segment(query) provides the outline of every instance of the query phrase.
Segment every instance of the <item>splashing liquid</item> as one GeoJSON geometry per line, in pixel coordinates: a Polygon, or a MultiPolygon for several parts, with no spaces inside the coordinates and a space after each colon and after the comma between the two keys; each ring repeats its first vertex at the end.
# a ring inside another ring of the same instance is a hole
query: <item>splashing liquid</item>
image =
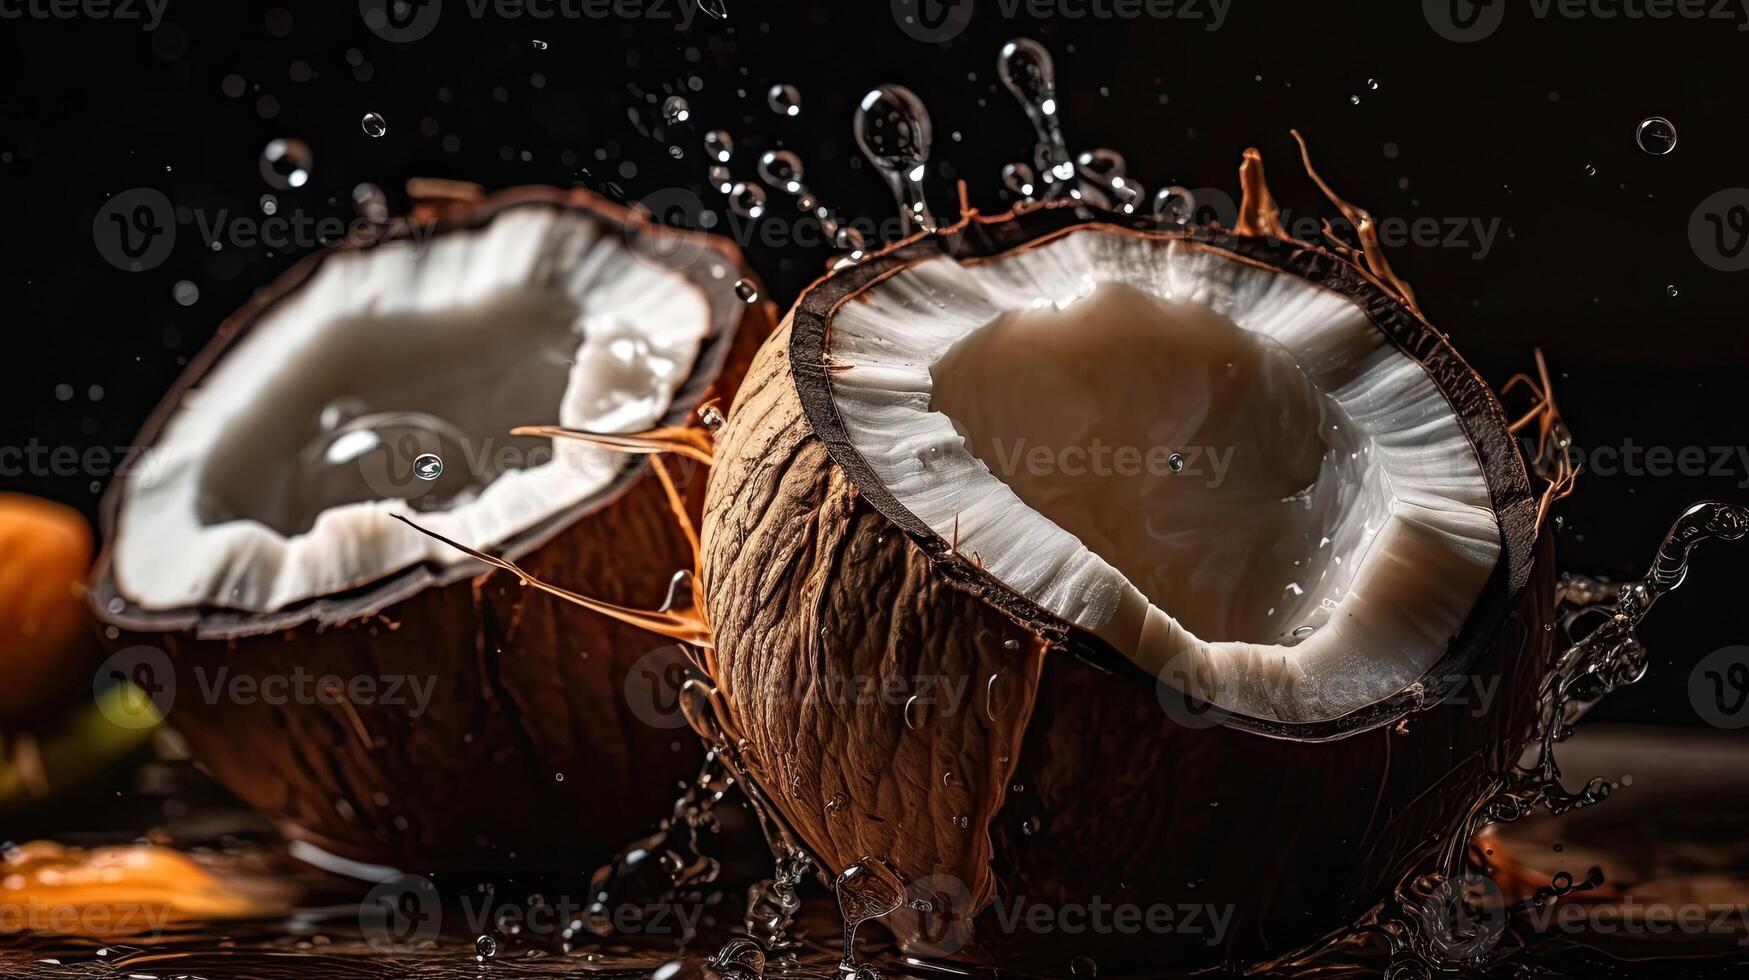
{"type": "Polygon", "coordinates": [[[1075,184],[1076,171],[1063,135],[1058,114],[1054,62],[1048,50],[1030,38],[1019,38],[1006,43],[998,56],[998,73],[1003,83],[1017,99],[1034,127],[1036,138],[1034,165],[1041,182],[1037,187],[1036,197],[1042,201],[1080,196],[1075,184]]]}
{"type": "Polygon", "coordinates": [[[1649,662],[1636,630],[1657,599],[1680,586],[1686,578],[1693,549],[1706,540],[1737,540],[1749,534],[1749,508],[1705,501],[1689,508],[1672,526],[1644,580],[1618,585],[1585,578],[1567,578],[1561,596],[1567,628],[1589,617],[1602,621],[1558,655],[1539,684],[1534,726],[1516,765],[1496,777],[1434,854],[1431,864],[1406,875],[1390,898],[1351,929],[1265,965],[1269,968],[1309,976],[1349,956],[1361,956],[1370,943],[1382,942],[1392,961],[1387,978],[1405,980],[1494,965],[1512,953],[1502,942],[1508,915],[1602,884],[1602,874],[1594,868],[1582,881],[1565,871],[1524,903],[1508,908],[1490,877],[1465,871],[1472,840],[1488,826],[1516,822],[1541,807],[1554,816],[1603,802],[1617,784],[1595,777],[1574,792],[1564,788],[1554,746],[1571,734],[1571,726],[1602,698],[1645,677],[1649,662]]]}
{"type": "Polygon", "coordinates": [[[839,977],[843,980],[870,980],[879,975],[870,967],[857,961],[855,950],[856,931],[862,923],[886,916],[900,907],[904,900],[905,884],[889,864],[880,858],[864,857],[840,874],[834,883],[843,929],[844,956],[839,968],[839,977]]]}
{"type": "Polygon", "coordinates": [[[859,104],[853,119],[854,134],[861,151],[887,183],[899,207],[900,217],[907,235],[917,230],[933,231],[939,226],[924,196],[923,180],[933,138],[930,115],[919,98],[908,89],[897,85],[883,85],[867,93],[859,104]]]}

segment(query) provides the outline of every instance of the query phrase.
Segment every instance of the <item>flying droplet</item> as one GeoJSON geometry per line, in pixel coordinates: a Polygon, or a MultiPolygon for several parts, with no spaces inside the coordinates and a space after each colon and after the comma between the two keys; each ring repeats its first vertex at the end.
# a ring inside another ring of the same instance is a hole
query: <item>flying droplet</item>
{"type": "Polygon", "coordinates": [[[719,129],[708,132],[704,138],[704,144],[706,151],[710,158],[718,163],[727,164],[730,160],[733,152],[734,142],[731,134],[724,130],[719,129]]]}
{"type": "Polygon", "coordinates": [[[296,188],[304,186],[308,182],[313,166],[313,154],[308,145],[301,140],[293,138],[279,138],[268,143],[261,156],[259,163],[262,176],[271,185],[280,188],[296,188]]]}
{"type": "Polygon", "coordinates": [[[738,297],[745,303],[751,304],[757,302],[759,295],[756,287],[751,283],[745,280],[738,280],[735,284],[735,290],[738,297]]]}
{"type": "Polygon", "coordinates": [[[804,173],[803,164],[797,155],[787,150],[769,150],[761,156],[758,166],[759,175],[767,184],[787,191],[793,194],[801,192],[804,173]]]}
{"type": "Polygon", "coordinates": [[[1669,297],[1674,298],[1679,296],[1679,288],[1673,284],[1667,286],[1666,292],[1669,297]]]}
{"type": "Polygon", "coordinates": [[[1588,163],[1584,167],[1584,172],[1586,176],[1595,176],[1597,173],[1597,168],[1593,165],[1588,163]]]}
{"type": "Polygon", "coordinates": [[[710,182],[720,193],[729,194],[736,185],[728,166],[714,165],[708,169],[708,178],[710,182]]]}
{"type": "Polygon", "coordinates": [[[356,185],[352,192],[352,199],[356,212],[365,219],[374,223],[380,223],[388,220],[389,214],[387,197],[384,191],[375,184],[366,182],[356,185]]]}
{"type": "Polygon", "coordinates": [[[765,191],[759,186],[737,181],[731,188],[728,195],[731,209],[740,216],[750,218],[757,218],[764,214],[767,200],[765,191]]]}
{"type": "Polygon", "coordinates": [[[838,228],[835,234],[835,243],[840,248],[855,251],[859,251],[865,247],[865,239],[862,233],[854,227],[846,225],[838,228]]]}
{"type": "Polygon", "coordinates": [[[899,85],[882,85],[868,92],[860,102],[853,118],[854,135],[863,154],[887,182],[899,206],[901,218],[907,232],[919,228],[935,231],[936,222],[924,195],[922,182],[932,143],[932,123],[927,109],[914,93],[899,85]]]}
{"type": "Polygon", "coordinates": [[[534,39],[532,42],[533,47],[537,50],[547,50],[549,46],[548,42],[540,39],[534,39]]]}
{"type": "Polygon", "coordinates": [[[481,959],[490,959],[496,956],[498,945],[496,940],[491,935],[481,935],[476,938],[475,948],[476,955],[481,959]]]}
{"type": "Polygon", "coordinates": [[[768,104],[773,111],[780,115],[793,118],[801,113],[801,94],[795,86],[787,84],[778,84],[772,86],[767,95],[768,104]]]}
{"type": "Polygon", "coordinates": [[[724,0],[698,0],[698,8],[712,18],[721,21],[726,21],[728,16],[724,0]]]}
{"type": "Polygon", "coordinates": [[[1002,170],[1002,179],[1005,187],[1018,196],[1025,198],[1032,198],[1036,192],[1036,174],[1031,166],[1023,162],[1013,162],[1005,165],[1002,170]]]}
{"type": "Polygon", "coordinates": [[[669,125],[675,125],[686,122],[690,117],[690,106],[686,99],[678,95],[668,96],[662,105],[662,117],[669,125]]]}
{"type": "Polygon", "coordinates": [[[362,118],[361,125],[364,132],[372,138],[378,138],[384,136],[387,131],[386,121],[381,114],[374,112],[367,112],[362,118]]]}
{"type": "Polygon", "coordinates": [[[1168,467],[1173,472],[1180,472],[1184,469],[1185,463],[1183,456],[1177,453],[1172,453],[1168,459],[1168,467]]]}
{"type": "Polygon", "coordinates": [[[1194,194],[1182,186],[1171,185],[1156,192],[1153,207],[1156,218],[1180,226],[1188,225],[1194,216],[1196,205],[1194,194]]]}
{"type": "Polygon", "coordinates": [[[414,466],[415,475],[420,479],[427,481],[434,481],[442,475],[444,467],[442,459],[434,454],[427,453],[419,456],[415,459],[414,466]]]}
{"type": "Polygon", "coordinates": [[[1673,122],[1659,115],[1643,119],[1638,125],[1636,131],[1636,142],[1643,151],[1653,155],[1664,155],[1673,151],[1677,142],[1677,132],[1673,122]]]}

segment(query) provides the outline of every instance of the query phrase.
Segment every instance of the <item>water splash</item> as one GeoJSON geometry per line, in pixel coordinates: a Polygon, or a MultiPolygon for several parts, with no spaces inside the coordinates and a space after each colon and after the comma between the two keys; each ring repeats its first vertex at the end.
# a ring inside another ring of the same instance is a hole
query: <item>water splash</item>
{"type": "MultiPolygon", "coordinates": [[[[1736,540],[1749,534],[1749,507],[1704,501],[1689,508],[1675,521],[1659,549],[1648,574],[1640,581],[1617,585],[1582,578],[1565,580],[1560,594],[1567,606],[1562,621],[1570,630],[1587,618],[1601,621],[1559,654],[1539,685],[1534,728],[1517,763],[1495,779],[1438,853],[1432,870],[1405,879],[1393,901],[1394,913],[1379,918],[1375,927],[1388,941],[1396,976],[1411,977],[1488,962],[1504,954],[1497,947],[1508,914],[1524,907],[1505,908],[1491,879],[1464,871],[1470,842],[1487,826],[1517,821],[1540,808],[1557,815],[1604,801],[1617,784],[1593,777],[1575,792],[1565,789],[1555,749],[1589,708],[1612,692],[1643,679],[1649,660],[1635,630],[1659,598],[1679,587],[1688,575],[1693,550],[1702,542],[1736,540]]],[[[1571,874],[1531,898],[1527,904],[1544,904],[1569,892],[1601,884],[1601,873],[1595,870],[1576,883],[1571,874]]]]}
{"type": "Polygon", "coordinates": [[[1080,196],[1075,184],[1076,171],[1062,132],[1058,111],[1054,62],[1048,50],[1031,38],[1017,38],[1004,45],[998,57],[998,73],[1003,83],[1017,99],[1034,127],[1036,137],[1035,164],[1040,181],[1037,198],[1048,200],[1080,196]]]}
{"type": "Polygon", "coordinates": [[[914,93],[899,85],[882,85],[866,94],[859,104],[853,119],[854,135],[862,152],[888,184],[899,207],[901,219],[907,234],[917,230],[934,231],[938,225],[923,192],[923,179],[932,143],[932,123],[927,109],[914,93]]]}

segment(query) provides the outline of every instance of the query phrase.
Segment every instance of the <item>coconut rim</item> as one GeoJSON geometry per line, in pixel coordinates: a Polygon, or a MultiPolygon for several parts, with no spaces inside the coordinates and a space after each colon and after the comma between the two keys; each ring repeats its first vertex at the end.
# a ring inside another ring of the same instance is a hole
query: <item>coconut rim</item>
{"type": "Polygon", "coordinates": [[[1402,355],[1420,366],[1446,401],[1479,462],[1499,530],[1502,553],[1456,638],[1413,686],[1329,720],[1287,723],[1218,708],[1223,725],[1270,737],[1303,741],[1330,741],[1390,724],[1411,713],[1435,706],[1459,690],[1494,639],[1529,580],[1539,530],[1528,468],[1496,395],[1440,331],[1354,262],[1321,244],[1265,236],[1241,235],[1215,225],[1175,227],[1149,217],[1111,213],[1071,201],[1040,205],[989,217],[969,209],[954,225],[908,237],[815,281],[802,292],[790,314],[790,370],[807,423],[860,494],[921,547],[937,568],[1017,622],[1107,672],[1147,685],[1171,686],[1135,664],[1108,642],[1068,623],[988,573],[910,511],[887,488],[853,442],[839,410],[826,360],[832,319],[840,308],[885,280],[925,260],[943,256],[965,265],[997,261],[1079,231],[1102,231],[1160,242],[1181,241],[1324,288],[1353,303],[1402,355]]]}
{"type": "MultiPolygon", "coordinates": [[[[579,214],[620,230],[630,252],[660,256],[650,244],[661,239],[703,250],[686,261],[662,264],[699,292],[711,314],[709,328],[689,374],[657,424],[666,427],[690,424],[696,406],[714,389],[751,303],[710,303],[711,263],[699,261],[705,252],[714,253],[738,278],[760,285],[736,246],[726,238],[667,227],[581,188],[565,189],[535,185],[497,191],[478,201],[449,208],[429,222],[400,217],[336,245],[308,255],[260,289],[224,321],[163,396],[139,430],[123,468],[131,471],[139,456],[155,444],[187,394],[242,339],[278,305],[294,296],[329,259],[411,239],[422,232],[432,237],[483,228],[510,209],[542,207],[579,214]]],[[[197,640],[228,640],[286,631],[312,621],[323,627],[375,615],[428,589],[445,587],[482,574],[471,562],[438,567],[426,560],[395,570],[357,588],[311,597],[275,612],[257,613],[207,606],[147,611],[119,593],[112,570],[115,544],[122,530],[121,509],[130,475],[121,475],[106,488],[98,516],[103,545],[89,575],[88,600],[100,623],[139,633],[191,632],[197,640]],[[117,598],[126,605],[117,612],[108,608],[117,598]]],[[[552,513],[491,547],[513,561],[541,548],[580,521],[615,502],[652,471],[650,461],[631,457],[612,480],[595,494],[552,513]]]]}

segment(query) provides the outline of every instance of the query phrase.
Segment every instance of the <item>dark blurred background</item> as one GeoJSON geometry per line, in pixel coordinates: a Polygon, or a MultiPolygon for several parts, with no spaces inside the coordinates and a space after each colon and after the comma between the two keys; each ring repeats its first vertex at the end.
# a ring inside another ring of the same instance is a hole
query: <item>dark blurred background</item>
{"type": "MultiPolygon", "coordinates": [[[[1324,177],[1381,219],[1421,220],[1419,242],[1398,243],[1389,256],[1431,317],[1496,387],[1546,351],[1561,406],[1592,469],[1561,508],[1560,568],[1610,576],[1639,575],[1676,514],[1703,497],[1749,502],[1748,272],[1749,186],[1749,4],[1421,2],[1054,0],[878,0],[765,3],[725,0],[726,22],[702,14],[691,0],[428,0],[386,20],[368,20],[381,1],[259,2],[0,0],[0,194],[8,214],[0,287],[7,304],[0,447],[123,447],[187,360],[245,298],[317,244],[310,234],[284,248],[209,241],[203,225],[263,218],[263,194],[281,217],[353,219],[353,186],[376,182],[399,211],[407,177],[453,177],[487,185],[579,184],[627,201],[684,186],[726,217],[724,197],[707,187],[703,133],[721,127],[735,136],[734,177],[755,183],[758,153],[787,146],[806,162],[806,185],[844,217],[891,218],[892,200],[851,139],[852,109],[873,84],[901,82],[927,102],[936,126],[929,187],[936,212],[952,215],[957,179],[984,211],[1006,208],[1001,166],[1030,157],[1031,128],[994,71],[1002,41],[1029,34],[1055,52],[1065,130],[1072,150],[1114,147],[1149,193],[1168,183],[1236,192],[1236,162],[1247,145],[1264,151],[1276,196],[1295,217],[1333,214],[1294,162],[1290,126],[1306,134],[1324,177]],[[145,187],[166,193],[183,219],[168,257],[145,271],[123,271],[100,254],[93,221],[110,196],[145,187]],[[270,187],[258,166],[265,144],[287,136],[308,142],[315,164],[301,189],[270,187]],[[1637,146],[1636,126],[1653,115],[1673,121],[1679,143],[1663,156],[1637,146]],[[773,84],[795,85],[802,112],[785,118],[767,106],[773,84]],[[669,126],[660,105],[676,93],[689,101],[689,120],[669,126]],[[360,118],[382,114],[387,135],[368,137],[360,118]]],[[[1662,605],[1644,630],[1655,664],[1646,682],[1609,700],[1597,714],[1618,720],[1699,725],[1688,695],[1691,667],[1715,648],[1749,642],[1749,544],[1702,554],[1691,582],[1662,605]]],[[[786,305],[834,254],[826,247],[785,243],[792,199],[770,190],[778,231],[742,241],[776,302],[786,305]]],[[[82,464],[67,472],[45,464],[0,476],[0,486],[65,501],[93,515],[111,470],[82,464]]]]}

